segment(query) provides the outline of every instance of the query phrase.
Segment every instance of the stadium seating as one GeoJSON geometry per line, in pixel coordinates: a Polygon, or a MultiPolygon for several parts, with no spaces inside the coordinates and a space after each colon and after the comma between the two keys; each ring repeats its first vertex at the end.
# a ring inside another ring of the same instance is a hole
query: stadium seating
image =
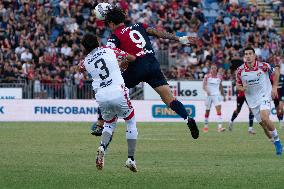
{"type": "MultiPolygon", "coordinates": [[[[84,98],[91,95],[66,95],[67,88],[71,85],[74,89],[81,90],[83,86],[89,85],[90,78],[86,75],[79,75],[75,70],[77,63],[82,57],[79,41],[84,32],[92,32],[98,35],[101,39],[102,44],[105,44],[110,33],[109,29],[104,27],[104,22],[94,20],[90,10],[96,6],[84,1],[68,1],[68,9],[64,8],[61,0],[42,1],[31,1],[16,1],[12,4],[10,1],[0,2],[0,13],[1,21],[0,36],[1,40],[0,63],[0,88],[6,83],[17,83],[21,80],[26,82],[27,88],[32,89],[35,82],[40,84],[41,93],[46,91],[47,86],[58,87],[63,91],[60,96],[51,95],[50,98],[84,98]],[[32,55],[32,60],[28,62],[20,60],[23,49],[28,49],[32,55]],[[71,53],[67,55],[62,54],[61,51],[65,43],[71,48],[71,53]],[[8,15],[13,15],[9,22],[8,15]],[[24,44],[21,48],[19,43],[24,44]]],[[[122,1],[113,1],[116,6],[122,5],[129,15],[130,22],[145,22],[149,25],[165,31],[184,33],[202,38],[207,30],[212,42],[207,46],[202,39],[196,46],[196,53],[199,64],[193,64],[189,61],[184,65],[187,70],[194,70],[194,80],[201,80],[199,70],[204,70],[205,61],[218,63],[218,67],[225,67],[224,79],[230,79],[231,74],[223,64],[227,56],[231,62],[232,53],[237,49],[239,57],[242,48],[253,40],[261,40],[255,47],[262,49],[265,43],[274,47],[270,51],[270,59],[272,55],[279,56],[283,54],[283,33],[277,33],[269,27],[258,31],[256,22],[262,12],[256,7],[244,0],[239,0],[237,4],[230,4],[229,1],[206,0],[196,4],[195,1],[177,1],[177,7],[170,1],[149,1],[142,4],[122,1]],[[249,29],[245,27],[240,20],[242,15],[248,19],[249,29]],[[249,38],[249,33],[260,32],[260,39],[249,38]],[[217,59],[216,52],[223,47],[223,58],[217,59]],[[242,42],[240,47],[238,46],[239,34],[241,35],[242,42]],[[206,50],[210,51],[210,56],[203,57],[206,50]],[[275,39],[281,40],[275,46],[275,39]],[[269,38],[263,37],[268,33],[269,38]],[[162,9],[161,2],[166,9],[162,9]],[[239,27],[239,31],[233,27],[239,27]],[[141,16],[143,10],[144,16],[141,16]],[[226,28],[226,34],[223,33],[226,28]]],[[[152,39],[157,56],[168,79],[193,79],[187,71],[179,64],[182,53],[186,53],[186,60],[189,60],[194,48],[190,47],[184,47],[178,44],[159,39],[152,39]],[[172,65],[178,69],[178,76],[171,72],[172,65]]],[[[40,98],[44,98],[48,95],[39,95],[40,98]]],[[[32,98],[36,95],[30,95],[26,98],[32,98]]]]}

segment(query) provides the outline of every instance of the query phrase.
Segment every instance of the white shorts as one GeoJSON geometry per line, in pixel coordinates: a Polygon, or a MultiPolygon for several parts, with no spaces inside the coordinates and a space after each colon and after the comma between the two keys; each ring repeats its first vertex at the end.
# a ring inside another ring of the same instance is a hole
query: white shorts
{"type": "Polygon", "coordinates": [[[205,101],[206,110],[210,110],[212,104],[214,104],[215,107],[221,105],[222,99],[220,95],[216,95],[212,96],[207,96],[206,100],[205,101]]]}
{"type": "Polygon", "coordinates": [[[129,97],[129,93],[127,88],[122,86],[109,86],[104,88],[100,89],[96,92],[95,96],[100,108],[102,116],[105,121],[110,121],[117,118],[126,118],[131,114],[134,109],[133,108],[129,97]]]}
{"type": "Polygon", "coordinates": [[[262,103],[254,108],[251,108],[252,111],[254,115],[256,120],[260,123],[261,121],[260,112],[261,110],[265,110],[269,111],[269,115],[270,114],[271,104],[271,100],[269,99],[264,99],[260,102],[262,103]]]}

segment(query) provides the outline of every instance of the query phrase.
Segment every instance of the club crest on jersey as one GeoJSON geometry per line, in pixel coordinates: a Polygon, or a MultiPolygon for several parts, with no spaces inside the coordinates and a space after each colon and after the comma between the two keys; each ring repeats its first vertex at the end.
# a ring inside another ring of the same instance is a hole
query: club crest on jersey
{"type": "Polygon", "coordinates": [[[261,71],[257,73],[258,78],[262,73],[261,71]]]}

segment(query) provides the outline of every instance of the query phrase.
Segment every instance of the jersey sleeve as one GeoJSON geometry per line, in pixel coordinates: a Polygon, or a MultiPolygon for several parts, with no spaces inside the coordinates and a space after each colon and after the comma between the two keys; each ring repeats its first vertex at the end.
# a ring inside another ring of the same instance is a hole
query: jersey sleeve
{"type": "Polygon", "coordinates": [[[275,71],[275,67],[274,66],[267,63],[263,63],[262,67],[261,68],[263,71],[268,73],[269,74],[269,78],[274,71],[275,71]]]}
{"type": "Polygon", "coordinates": [[[114,52],[116,56],[116,58],[121,60],[122,59],[126,58],[128,55],[129,54],[123,51],[123,50],[116,48],[112,48],[112,49],[114,52]]]}
{"type": "Polygon", "coordinates": [[[106,46],[111,48],[115,48],[120,46],[120,42],[118,38],[115,34],[112,34],[108,40],[106,46]]]}
{"type": "Polygon", "coordinates": [[[243,84],[241,79],[241,75],[242,69],[239,69],[238,67],[236,74],[236,83],[240,85],[242,85],[243,84]]]}

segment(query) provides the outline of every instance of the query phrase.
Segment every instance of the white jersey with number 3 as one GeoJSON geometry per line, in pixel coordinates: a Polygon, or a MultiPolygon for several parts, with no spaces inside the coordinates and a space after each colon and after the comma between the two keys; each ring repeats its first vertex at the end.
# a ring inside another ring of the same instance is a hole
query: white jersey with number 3
{"type": "Polygon", "coordinates": [[[84,60],[83,64],[88,73],[90,74],[93,80],[92,86],[95,91],[110,86],[119,86],[124,85],[124,81],[119,66],[117,58],[118,59],[119,58],[127,55],[127,53],[115,48],[104,47],[100,47],[93,50],[93,51],[88,54],[84,60]]]}
{"type": "Polygon", "coordinates": [[[86,70],[91,76],[93,80],[92,86],[95,92],[95,96],[101,110],[102,116],[105,121],[114,121],[116,117],[122,118],[126,118],[132,114],[134,114],[133,108],[130,101],[128,90],[124,85],[124,81],[119,66],[118,59],[128,56],[129,55],[120,49],[104,47],[100,47],[95,49],[90,53],[87,56],[82,63],[81,68],[82,70],[86,69],[86,70]]]}

